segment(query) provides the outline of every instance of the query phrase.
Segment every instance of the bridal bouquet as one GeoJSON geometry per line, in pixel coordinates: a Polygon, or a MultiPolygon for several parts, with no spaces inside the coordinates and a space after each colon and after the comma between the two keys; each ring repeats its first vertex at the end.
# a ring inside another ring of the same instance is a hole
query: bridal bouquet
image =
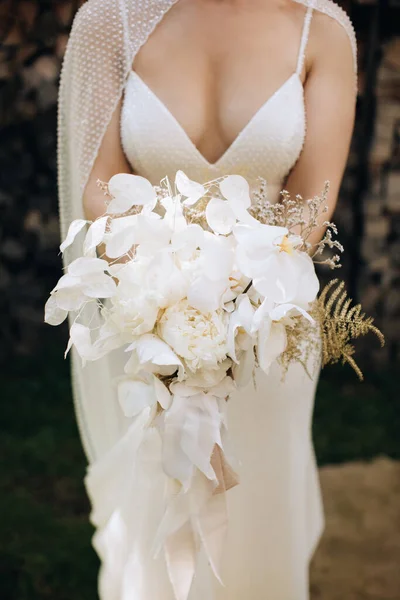
{"type": "MultiPolygon", "coordinates": [[[[52,292],[46,306],[45,321],[52,325],[59,325],[71,312],[73,316],[67,353],[73,344],[83,361],[94,361],[123,346],[127,356],[123,375],[118,381],[118,399],[125,416],[133,418],[148,407],[162,440],[163,469],[175,486],[178,497],[208,486],[209,497],[232,487],[237,481],[223,454],[226,401],[235,389],[251,381],[256,366],[267,373],[275,361],[281,362],[283,375],[291,363],[300,361],[309,372],[311,356],[319,355],[322,341],[322,363],[344,360],[353,364],[351,338],[371,330],[382,336],[357,306],[352,308],[341,285],[335,288],[335,280],[317,301],[319,286],[314,264],[328,247],[342,251],[341,245],[333,239],[334,224],[324,223],[326,233],[311,257],[308,239],[324,209],[328,185],[322,195],[305,203],[283,192],[282,202],[270,205],[266,198],[266,184],[262,179],[256,191],[251,192],[247,181],[239,175],[231,175],[203,184],[192,181],[179,170],[173,187],[167,178],[155,187],[140,176],[121,174],[115,176],[106,184],[98,182],[105,192],[106,214],[93,222],[78,220],[72,223],[60,250],[65,250],[83,228],[87,228],[81,257],[70,264],[52,292]],[[80,315],[89,305],[101,315],[101,326],[95,331],[80,323],[80,315]]],[[[322,260],[334,268],[339,262],[339,254],[322,260]]]]}

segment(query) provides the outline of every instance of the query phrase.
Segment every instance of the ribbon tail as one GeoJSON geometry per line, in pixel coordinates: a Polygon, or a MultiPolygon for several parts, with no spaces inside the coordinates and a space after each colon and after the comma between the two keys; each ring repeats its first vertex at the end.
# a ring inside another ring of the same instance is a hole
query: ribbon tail
{"type": "Polygon", "coordinates": [[[219,494],[211,497],[207,505],[201,512],[196,520],[196,527],[202,544],[205,550],[207,558],[215,576],[222,586],[224,585],[220,574],[221,566],[221,560],[226,536],[227,532],[228,520],[226,500],[225,494],[219,494]]]}
{"type": "Polygon", "coordinates": [[[169,576],[174,592],[176,600],[187,600],[192,583],[195,571],[197,550],[195,538],[191,522],[189,520],[176,532],[168,536],[164,546],[167,566],[169,576]]]}
{"type": "Polygon", "coordinates": [[[221,562],[228,526],[228,514],[226,492],[238,484],[239,480],[237,475],[227,462],[224,454],[220,446],[215,445],[211,460],[212,465],[218,481],[218,485],[213,491],[211,496],[208,501],[201,510],[196,521],[197,529],[211,567],[215,576],[220,583],[224,585],[220,574],[221,568],[221,562]]]}

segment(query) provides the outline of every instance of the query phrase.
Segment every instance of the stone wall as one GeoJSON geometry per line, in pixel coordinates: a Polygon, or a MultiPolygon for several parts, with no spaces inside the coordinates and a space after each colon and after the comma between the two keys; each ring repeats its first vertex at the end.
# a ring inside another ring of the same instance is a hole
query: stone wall
{"type": "Polygon", "coordinates": [[[370,160],[370,168],[371,178],[369,191],[365,199],[366,228],[363,243],[363,259],[365,263],[365,271],[363,284],[365,308],[370,311],[376,309],[387,339],[386,353],[393,359],[398,355],[400,338],[400,36],[386,44],[377,80],[377,103],[375,133],[370,160]]]}
{"type": "MultiPolygon", "coordinates": [[[[59,71],[72,18],[81,0],[64,1],[4,0],[0,5],[0,331],[0,359],[12,349],[18,352],[33,352],[37,346],[37,339],[43,332],[43,303],[60,273],[61,263],[57,254],[58,238],[56,175],[56,102],[59,71]]],[[[384,57],[378,74],[376,123],[369,175],[370,183],[367,195],[359,207],[355,209],[357,153],[357,128],[336,216],[345,248],[343,276],[347,277],[349,284],[368,312],[378,317],[378,322],[384,329],[389,342],[387,350],[379,355],[381,359],[395,360],[400,336],[399,278],[400,248],[400,39],[394,39],[383,48],[384,57]],[[363,211],[364,223],[359,251],[354,243],[357,226],[357,210],[363,211]]]]}

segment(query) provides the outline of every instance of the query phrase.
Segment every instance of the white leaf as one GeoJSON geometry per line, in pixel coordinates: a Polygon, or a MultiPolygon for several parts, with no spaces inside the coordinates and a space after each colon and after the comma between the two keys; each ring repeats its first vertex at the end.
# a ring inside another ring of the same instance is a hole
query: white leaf
{"type": "Polygon", "coordinates": [[[198,224],[191,224],[179,231],[174,232],[171,239],[171,249],[176,252],[179,252],[179,256],[184,260],[190,258],[195,250],[201,246],[204,238],[204,231],[198,224]]]}
{"type": "Polygon", "coordinates": [[[62,323],[66,318],[68,314],[67,310],[60,309],[57,303],[55,296],[50,296],[46,303],[45,308],[45,322],[51,325],[56,326],[62,323]]]}
{"type": "Polygon", "coordinates": [[[206,216],[207,222],[211,229],[216,233],[224,235],[229,234],[232,230],[233,227],[236,222],[236,218],[232,210],[227,201],[222,200],[218,198],[212,198],[208,203],[206,209],[206,216]]]}
{"type": "Polygon", "coordinates": [[[53,292],[64,289],[68,288],[79,287],[81,283],[81,279],[77,277],[73,277],[73,276],[67,273],[60,278],[55,287],[53,290],[53,292]]]}
{"type": "Polygon", "coordinates": [[[182,430],[185,423],[187,400],[174,395],[170,409],[164,413],[163,421],[162,442],[162,448],[163,468],[167,476],[171,477],[180,481],[186,490],[189,488],[194,469],[193,463],[183,451],[181,445],[182,430]]]}
{"type": "Polygon", "coordinates": [[[234,201],[236,205],[240,203],[242,207],[247,208],[251,206],[250,192],[249,185],[246,179],[239,175],[229,175],[222,180],[219,187],[222,194],[227,200],[234,201]]]}
{"type": "Polygon", "coordinates": [[[109,298],[113,296],[116,292],[117,287],[115,282],[112,277],[104,274],[100,274],[99,276],[91,277],[87,278],[86,283],[83,284],[82,289],[83,293],[87,296],[91,298],[109,298]]]}
{"type": "Polygon", "coordinates": [[[193,464],[210,480],[215,480],[216,476],[213,468],[211,465],[211,458],[216,441],[216,430],[218,430],[220,425],[220,419],[217,410],[213,415],[206,411],[199,412],[192,410],[187,410],[181,433],[181,446],[182,450],[193,464]]]}
{"type": "Polygon", "coordinates": [[[91,333],[89,328],[78,323],[74,323],[71,327],[70,332],[70,338],[71,342],[75,347],[78,353],[83,359],[92,360],[93,358],[93,350],[91,338],[91,333]]]}
{"type": "Polygon", "coordinates": [[[108,217],[106,216],[98,219],[91,224],[86,235],[83,248],[84,255],[89,255],[101,244],[103,240],[108,219],[108,217]]]}
{"type": "Polygon", "coordinates": [[[106,271],[108,267],[107,261],[98,258],[92,257],[80,257],[71,263],[68,268],[68,274],[69,274],[75,277],[79,277],[86,276],[91,274],[100,273],[106,271]]]}
{"type": "Polygon", "coordinates": [[[72,287],[70,288],[61,289],[54,294],[56,301],[57,305],[61,310],[70,311],[76,311],[80,309],[87,300],[87,297],[83,293],[80,287],[72,287]]]}
{"type": "Polygon", "coordinates": [[[118,400],[123,411],[126,417],[133,417],[139,414],[144,409],[155,404],[156,398],[153,385],[140,380],[121,380],[118,385],[118,400]]]}
{"type": "Polygon", "coordinates": [[[70,246],[73,242],[76,236],[83,228],[88,222],[87,220],[77,219],[72,222],[69,227],[66,239],[64,241],[60,246],[60,252],[64,252],[66,248],[70,246]]]}
{"type": "Polygon", "coordinates": [[[129,226],[124,228],[120,231],[116,233],[110,235],[107,240],[106,247],[106,254],[110,259],[119,258],[123,256],[132,249],[136,242],[136,227],[129,226]]]}
{"type": "Polygon", "coordinates": [[[204,196],[205,192],[204,186],[199,183],[190,180],[185,173],[180,170],[176,173],[175,183],[178,190],[181,194],[187,198],[184,202],[185,205],[192,205],[196,203],[200,198],[204,196]]]}
{"type": "Polygon", "coordinates": [[[112,214],[125,213],[135,205],[149,205],[154,207],[157,201],[155,189],[148,180],[141,176],[121,173],[116,175],[111,178],[108,184],[108,188],[110,193],[113,198],[108,206],[107,213],[112,214]]]}
{"type": "Polygon", "coordinates": [[[125,351],[136,350],[139,362],[142,364],[151,363],[157,365],[180,366],[182,363],[178,357],[164,341],[154,334],[145,334],[127,348],[125,351]]]}

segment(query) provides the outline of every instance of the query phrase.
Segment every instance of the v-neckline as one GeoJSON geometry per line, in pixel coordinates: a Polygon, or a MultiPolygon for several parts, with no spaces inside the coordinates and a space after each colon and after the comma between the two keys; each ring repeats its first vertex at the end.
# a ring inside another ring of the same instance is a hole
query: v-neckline
{"type": "Polygon", "coordinates": [[[146,83],[133,68],[130,72],[130,76],[135,78],[146,90],[161,108],[167,116],[175,125],[192,150],[205,165],[208,169],[218,169],[223,161],[227,159],[228,157],[248,131],[254,124],[263,112],[287,85],[293,80],[297,80],[301,87],[303,93],[304,87],[299,75],[297,72],[292,73],[257,110],[250,119],[239,132],[232,142],[218,159],[214,162],[210,162],[200,151],[177,119],[165,104],[159,97],[146,83]]]}

